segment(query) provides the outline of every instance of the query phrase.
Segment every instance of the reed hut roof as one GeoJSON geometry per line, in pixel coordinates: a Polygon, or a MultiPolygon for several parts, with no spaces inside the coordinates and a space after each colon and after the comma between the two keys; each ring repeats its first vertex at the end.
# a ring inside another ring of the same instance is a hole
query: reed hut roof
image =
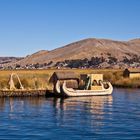
{"type": "Polygon", "coordinates": [[[64,80],[75,79],[79,79],[78,75],[73,72],[54,72],[53,76],[54,74],[58,80],[64,80]]]}
{"type": "Polygon", "coordinates": [[[140,73],[140,69],[126,69],[125,68],[124,73],[126,72],[131,73],[140,73]]]}

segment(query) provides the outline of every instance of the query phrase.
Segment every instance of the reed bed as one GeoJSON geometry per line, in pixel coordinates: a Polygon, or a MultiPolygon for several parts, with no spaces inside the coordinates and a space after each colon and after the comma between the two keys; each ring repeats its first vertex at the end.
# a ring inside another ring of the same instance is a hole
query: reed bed
{"type": "MultiPolygon", "coordinates": [[[[5,89],[9,89],[9,79],[11,74],[14,73],[18,74],[18,75],[20,78],[22,84],[25,89],[45,89],[52,90],[53,88],[53,86],[50,82],[49,84],[49,80],[53,73],[57,71],[61,71],[70,72],[68,71],[74,72],[79,75],[82,74],[100,73],[104,74],[104,79],[111,82],[114,86],[119,87],[139,88],[140,88],[140,79],[135,79],[123,78],[123,70],[119,69],[65,69],[61,70],[57,69],[51,69],[49,70],[1,70],[0,73],[0,90],[5,89]]],[[[20,88],[19,82],[18,81],[16,77],[13,77],[16,88],[20,88]]]]}

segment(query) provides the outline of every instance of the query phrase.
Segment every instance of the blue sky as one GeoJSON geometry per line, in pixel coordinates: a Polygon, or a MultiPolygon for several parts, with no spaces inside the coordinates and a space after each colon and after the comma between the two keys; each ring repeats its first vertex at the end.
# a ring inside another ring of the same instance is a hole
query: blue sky
{"type": "Polygon", "coordinates": [[[103,38],[119,40],[127,40],[140,37],[140,0],[0,0],[0,56],[25,56],[33,53],[40,50],[51,50],[57,48],[75,41],[87,38],[103,38]]]}

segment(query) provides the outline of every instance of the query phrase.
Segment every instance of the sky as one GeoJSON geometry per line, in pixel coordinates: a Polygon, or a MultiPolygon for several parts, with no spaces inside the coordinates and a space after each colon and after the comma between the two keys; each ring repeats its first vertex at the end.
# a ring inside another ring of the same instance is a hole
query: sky
{"type": "Polygon", "coordinates": [[[125,41],[136,38],[140,38],[140,0],[0,0],[0,56],[20,56],[22,57],[36,52],[40,50],[51,50],[65,45],[76,41],[88,38],[102,38],[118,40],[123,40],[125,41]]]}

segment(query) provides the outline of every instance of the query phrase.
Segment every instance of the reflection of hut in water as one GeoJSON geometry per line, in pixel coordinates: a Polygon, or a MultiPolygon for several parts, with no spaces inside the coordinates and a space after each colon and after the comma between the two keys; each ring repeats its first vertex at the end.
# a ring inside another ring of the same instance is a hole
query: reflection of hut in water
{"type": "Polygon", "coordinates": [[[56,98],[54,101],[55,106],[56,108],[60,108],[64,110],[71,110],[72,108],[74,109],[78,107],[79,105],[81,109],[87,111],[91,112],[90,113],[98,115],[106,113],[104,111],[104,109],[105,105],[109,105],[111,108],[113,101],[113,97],[111,96],[99,96],[101,97],[97,96],[92,97],[86,96],[88,97],[81,97],[77,98],[77,97],[62,99],[63,98],[56,98]]]}
{"type": "Polygon", "coordinates": [[[58,80],[60,83],[61,86],[65,80],[66,81],[66,85],[68,88],[72,88],[77,89],[79,84],[79,79],[78,75],[73,72],[54,72],[49,81],[51,82],[49,83],[53,83],[54,86],[54,88],[58,80]]]}

